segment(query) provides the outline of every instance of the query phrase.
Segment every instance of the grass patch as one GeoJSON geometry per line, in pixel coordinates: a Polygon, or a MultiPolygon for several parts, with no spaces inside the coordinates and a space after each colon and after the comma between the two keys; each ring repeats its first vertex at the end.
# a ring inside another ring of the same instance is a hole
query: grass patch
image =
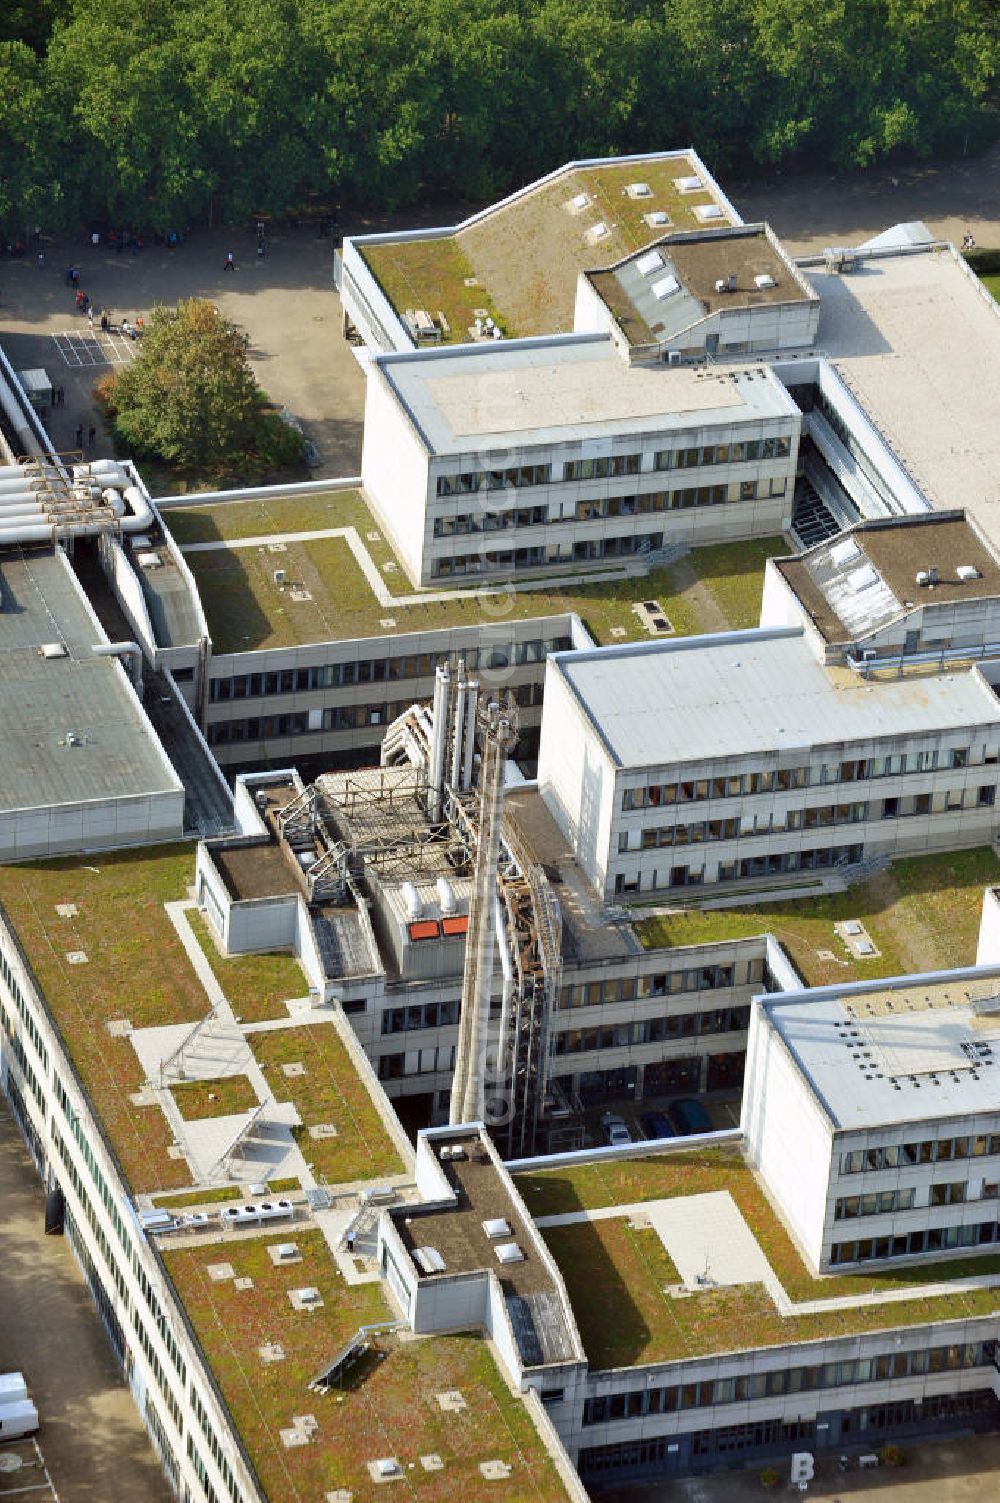
{"type": "Polygon", "coordinates": [[[409,1487],[426,1503],[451,1503],[457,1496],[469,1503],[557,1503],[566,1493],[521,1403],[510,1393],[483,1340],[469,1335],[400,1342],[388,1336],[378,1342],[385,1359],[370,1366],[339,1394],[307,1395],[306,1384],[360,1325],[393,1318],[378,1285],[346,1286],[318,1232],[298,1231],[294,1238],[303,1261],[275,1268],[267,1254],[268,1242],[287,1241],[288,1236],[163,1251],[167,1270],[192,1321],[268,1497],[273,1499],[322,1498],[327,1491],[348,1488],[358,1503],[381,1503],[385,1489],[370,1480],[367,1461],[395,1454],[404,1468],[409,1487]],[[310,1445],[286,1450],[278,1434],[298,1412],[314,1413],[320,1427],[310,1445]],[[253,1278],[253,1288],[237,1292],[232,1281],[211,1282],[204,1266],[225,1256],[239,1277],[253,1278]],[[295,1312],[286,1297],[289,1289],[312,1285],[321,1291],[323,1306],[310,1312],[295,1312]],[[508,1461],[514,1469],[506,1482],[486,1482],[478,1471],[479,1461],[494,1456],[508,1461]],[[443,1414],[434,1395],[457,1387],[469,1405],[460,1415],[443,1414]],[[287,1356],[280,1363],[262,1364],[258,1348],[266,1343],[281,1343],[287,1356]],[[418,1457],[437,1452],[446,1463],[442,1472],[424,1472],[418,1457]]]}
{"type": "Polygon", "coordinates": [[[186,916],[213,971],[237,1017],[247,1023],[287,1017],[286,1000],[306,995],[307,983],[299,963],[295,957],[279,952],[229,957],[221,955],[201,913],[191,908],[186,916]]]}
{"type": "Polygon", "coordinates": [[[243,1200],[243,1192],[239,1186],[224,1186],[199,1189],[181,1194],[158,1195],[154,1197],[155,1206],[160,1209],[188,1209],[194,1206],[243,1200]]]}
{"type": "Polygon", "coordinates": [[[270,1194],[277,1195],[287,1192],[298,1191],[301,1187],[300,1180],[294,1176],[289,1176],[268,1181],[268,1189],[270,1194]]]}
{"type": "Polygon", "coordinates": [[[180,1083],[168,1088],[183,1118],[188,1121],[241,1114],[252,1110],[259,1104],[249,1078],[245,1075],[234,1075],[217,1079],[202,1079],[180,1083]]]}
{"type": "Polygon", "coordinates": [[[851,980],[872,979],[975,963],[983,888],[1000,879],[1000,864],[990,847],[907,859],[842,893],[821,893],[800,902],[768,903],[765,899],[750,906],[724,910],[688,910],[662,914],[636,923],[637,935],[648,950],[742,939],[770,931],[782,942],[808,986],[816,986],[851,980]],[[833,929],[833,923],[859,917],[870,933],[880,955],[870,959],[855,959],[833,929]],[[819,951],[834,951],[834,961],[821,959],[819,951]]]}
{"type": "Polygon", "coordinates": [[[1000,302],[1000,274],[983,274],[980,279],[996,301],[1000,302]]]}
{"type": "Polygon", "coordinates": [[[187,1164],[166,1154],[173,1137],[164,1114],[157,1107],[135,1107],[129,1097],[143,1086],[143,1073],[130,1039],[109,1035],[108,1022],[127,1018],[135,1028],[198,1022],[208,1012],[208,1001],[163,905],[166,901],[184,899],[194,868],[194,847],[178,844],[149,850],[102,853],[86,864],[74,858],[0,868],[0,899],[28,957],[68,1051],[118,1157],[127,1182],[135,1192],[174,1188],[191,1183],[187,1164]],[[56,914],[55,904],[76,904],[76,916],[65,918],[56,914]],[[81,950],[88,956],[86,964],[69,965],[66,954],[81,950]]]}
{"type": "Polygon", "coordinates": [[[696,548],[689,556],[689,561],[715,600],[733,630],[746,629],[759,626],[765,564],[768,558],[787,555],[787,543],[779,536],[696,548]]]}
{"type": "Polygon", "coordinates": [[[426,309],[441,329],[440,314],[444,314],[450,330],[442,335],[440,343],[462,343],[468,341],[478,310],[483,310],[505,329],[503,319],[487,291],[478,282],[468,287],[465,282],[473,276],[472,266],[454,236],[419,239],[362,247],[362,256],[390,302],[402,319],[407,309],[426,309]]]}
{"type": "Polygon", "coordinates": [[[870,1271],[816,1278],[810,1273],[737,1147],[678,1152],[650,1158],[587,1165],[516,1177],[533,1216],[728,1190],[792,1301],[798,1302],[913,1288],[913,1299],[815,1315],[780,1317],[761,1285],[705,1291],[679,1301],[663,1296],[663,1265],[643,1258],[629,1240],[624,1221],[545,1229],[544,1235],[566,1279],[589,1359],[599,1366],[658,1360],[859,1333],[870,1330],[988,1314],[1000,1307],[1000,1290],[971,1290],[935,1298],[921,1295],[921,1285],[1000,1271],[1000,1254],[960,1258],[903,1269],[870,1271]],[[593,1289],[601,1289],[601,1301],[593,1301],[593,1289]]]}
{"type": "Polygon", "coordinates": [[[250,1035],[248,1040],[260,1065],[265,1068],[276,1100],[292,1100],[304,1124],[296,1132],[302,1152],[317,1176],[332,1184],[348,1183],[402,1172],[404,1166],[367,1091],[341,1041],[333,1022],[250,1035]],[[308,1127],[331,1123],[338,1131],[333,1138],[312,1138],[308,1127]],[[303,1063],[306,1073],[289,1077],[282,1072],[282,1064],[303,1063]]]}

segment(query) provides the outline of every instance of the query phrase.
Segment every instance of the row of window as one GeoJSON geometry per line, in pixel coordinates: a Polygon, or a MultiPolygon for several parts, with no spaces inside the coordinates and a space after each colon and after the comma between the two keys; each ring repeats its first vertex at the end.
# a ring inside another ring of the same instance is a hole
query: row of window
{"type": "MultiPolygon", "coordinates": [[[[436,494],[440,497],[489,491],[524,488],[544,484],[599,479],[614,479],[639,474],[642,468],[642,454],[636,453],[584,458],[564,462],[558,474],[550,463],[438,475],[436,482],[436,494]]],[[[653,469],[662,471],[722,464],[737,464],[790,457],[791,441],[787,435],[726,443],[657,451],[653,456],[653,469]]]]}
{"type": "Polygon", "coordinates": [[[484,508],[478,511],[434,518],[433,537],[440,538],[591,520],[649,515],[668,511],[751,501],[763,496],[780,497],[787,492],[787,477],[783,475],[763,480],[746,480],[728,485],[724,483],[618,496],[588,498],[577,501],[573,513],[551,516],[547,505],[500,510],[484,508]]]}
{"type": "Polygon", "coordinates": [[[190,1389],[191,1406],[233,1503],[242,1503],[242,1493],[236,1482],[228,1459],[215,1428],[196,1387],[192,1382],[190,1389]]]}
{"type": "Polygon", "coordinates": [[[72,1104],[60,1077],[54,1076],[55,1096],[106,1211],[127,1260],[132,1259],[135,1255],[117,1199],[107,1182],[79,1116],[72,1104]]]}
{"type": "Polygon", "coordinates": [[[906,798],[896,796],[873,802],[858,802],[784,811],[769,811],[744,820],[740,817],[699,821],[678,825],[642,828],[639,847],[635,845],[630,831],[619,832],[618,853],[639,849],[646,850],[757,836],[788,831],[818,829],[882,819],[894,819],[995,806],[996,785],[981,785],[977,790],[958,788],[935,794],[925,793],[906,798]]]}
{"type": "Polygon", "coordinates": [[[460,1004],[459,998],[442,1001],[387,1009],[382,1013],[381,1026],[382,1035],[453,1025],[459,1022],[460,1004]]]}
{"type": "Polygon", "coordinates": [[[453,1044],[379,1056],[378,1062],[378,1076],[380,1080],[397,1079],[414,1075],[453,1071],[456,1051],[453,1044]]]}
{"type": "Polygon", "coordinates": [[[693,1037],[747,1030],[750,1010],[747,1006],[711,1010],[703,1013],[670,1014],[650,1019],[571,1030],[555,1034],[553,1042],[553,1054],[566,1055],[597,1050],[664,1042],[683,1037],[693,1037]]]}
{"type": "MultiPolygon", "coordinates": [[[[888,1191],[876,1192],[839,1199],[835,1202],[835,1220],[850,1219],[913,1209],[915,1202],[915,1187],[906,1187],[888,1191]]],[[[989,1199],[995,1200],[998,1196],[998,1182],[982,1182],[976,1195],[969,1195],[969,1183],[962,1181],[932,1184],[929,1188],[928,1204],[933,1208],[965,1203],[972,1200],[989,1199]]]]}
{"type": "MultiPolygon", "coordinates": [[[[720,882],[766,877],[794,872],[849,866],[861,861],[864,849],[862,843],[852,845],[804,849],[745,858],[737,862],[719,862],[714,880],[720,882]]],[[[624,873],[617,873],[615,879],[615,895],[670,887],[701,886],[705,880],[705,868],[703,864],[675,866],[663,873],[654,870],[644,888],[642,873],[630,878],[624,873]]]]}
{"type": "Polygon", "coordinates": [[[842,1175],[890,1169],[1000,1155],[1000,1134],[951,1137],[938,1140],[924,1140],[852,1150],[840,1154],[839,1170],[842,1175]]]}
{"type": "Polygon", "coordinates": [[[794,1394],[871,1382],[988,1366],[992,1361],[992,1344],[985,1342],[945,1345],[877,1356],[827,1362],[762,1373],[711,1379],[679,1385],[637,1388],[625,1393],[587,1399],[584,1406],[583,1425],[595,1425],[659,1414],[794,1394]]]}
{"type": "MultiPolygon", "coordinates": [[[[453,655],[438,653],[421,653],[252,673],[211,679],[210,698],[213,703],[235,699],[256,698],[419,678],[431,678],[439,662],[448,661],[453,655]]],[[[483,633],[487,645],[471,645],[461,655],[468,670],[490,669],[544,662],[549,653],[566,650],[573,644],[567,635],[519,642],[510,641],[509,632],[489,627],[483,633]],[[492,640],[499,634],[500,642],[492,640]]]]}
{"type": "Polygon", "coordinates": [[[839,763],[750,772],[735,775],[646,785],[622,790],[622,811],[627,812],[673,804],[787,791],[795,789],[933,771],[942,768],[960,769],[969,766],[969,748],[954,748],[941,753],[936,749],[859,759],[848,759],[839,763]]]}
{"type": "Polygon", "coordinates": [[[0,974],[38,1058],[42,1064],[43,1074],[48,1075],[48,1052],[32,1012],[22,992],[10,961],[6,954],[0,949],[0,974]]]}
{"type": "Polygon", "coordinates": [[[836,1265],[912,1256],[924,1253],[990,1245],[1000,1240],[1000,1225],[994,1220],[978,1224],[935,1227],[917,1230],[904,1234],[832,1243],[830,1262],[836,1265]]]}
{"type": "Polygon", "coordinates": [[[749,985],[762,981],[764,960],[754,959],[738,964],[716,964],[632,977],[609,978],[565,985],[561,989],[559,1006],[562,1010],[692,992],[730,988],[736,985],[749,985]]]}
{"type": "MultiPolygon", "coordinates": [[[[243,741],[253,741],[325,732],[339,732],[387,725],[408,707],[408,702],[402,701],[365,705],[344,705],[208,723],[207,740],[210,746],[243,741]]],[[[542,705],[543,685],[540,679],[534,682],[511,686],[510,690],[520,708],[528,708],[542,705]]]]}
{"type": "Polygon", "coordinates": [[[593,561],[608,558],[631,557],[660,549],[663,543],[662,531],[643,535],[634,534],[618,537],[578,540],[571,544],[554,544],[486,551],[435,559],[432,568],[432,576],[440,578],[482,573],[495,570],[539,567],[559,563],[593,561]]]}

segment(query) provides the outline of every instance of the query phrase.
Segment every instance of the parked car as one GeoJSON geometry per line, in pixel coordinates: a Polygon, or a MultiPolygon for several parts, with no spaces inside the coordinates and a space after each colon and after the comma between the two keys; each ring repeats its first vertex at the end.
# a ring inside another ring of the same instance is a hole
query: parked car
{"type": "Polygon", "coordinates": [[[601,1118],[600,1124],[605,1143],[609,1146],[621,1146],[630,1144],[633,1140],[625,1121],[620,1115],[613,1113],[604,1113],[601,1118]]]}
{"type": "Polygon", "coordinates": [[[701,1101],[691,1098],[682,1098],[673,1102],[668,1106],[666,1114],[676,1135],[683,1136],[713,1131],[711,1120],[701,1101]]]}
{"type": "Polygon", "coordinates": [[[647,1139],[654,1139],[665,1138],[674,1136],[674,1129],[667,1117],[663,1112],[655,1110],[644,1112],[640,1118],[640,1125],[647,1139]]]}

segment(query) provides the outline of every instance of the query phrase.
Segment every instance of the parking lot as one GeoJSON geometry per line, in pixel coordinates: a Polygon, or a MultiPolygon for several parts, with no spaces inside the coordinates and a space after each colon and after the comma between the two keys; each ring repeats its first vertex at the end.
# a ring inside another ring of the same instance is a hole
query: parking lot
{"type": "Polygon", "coordinates": [[[16,1496],[25,1503],[55,1498],[61,1503],[166,1503],[171,1496],[118,1368],[68,1243],[62,1237],[43,1234],[43,1192],[5,1102],[0,1099],[0,1346],[0,1371],[23,1371],[41,1420],[37,1451],[32,1441],[16,1441],[0,1448],[0,1503],[16,1496]],[[19,1466],[5,1465],[4,1456],[18,1458],[19,1466]]]}

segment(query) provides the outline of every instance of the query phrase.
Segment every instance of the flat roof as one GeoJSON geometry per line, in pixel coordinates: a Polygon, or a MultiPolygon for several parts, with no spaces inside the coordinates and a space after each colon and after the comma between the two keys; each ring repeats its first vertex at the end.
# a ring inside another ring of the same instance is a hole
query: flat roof
{"type": "Polygon", "coordinates": [[[9,809],[32,808],[179,791],[182,787],[144,712],[123,680],[121,666],[111,657],[94,657],[93,646],[106,640],[87,607],[63,550],[18,548],[0,551],[0,695],[6,711],[0,718],[0,806],[9,809]],[[41,650],[52,643],[65,649],[63,656],[46,657],[41,650]]]}
{"type": "Polygon", "coordinates": [[[487,309],[509,337],[568,332],[573,328],[577,274],[582,270],[612,264],[660,235],[665,227],[696,228],[703,222],[696,210],[715,208],[717,224],[739,223],[738,216],[703,163],[692,150],[570,164],[444,233],[354,237],[358,249],[401,319],[408,310],[423,310],[436,320],[444,312],[448,327],[445,340],[467,342],[477,309],[487,309]],[[645,187],[649,192],[632,195],[636,187],[645,187]]]}
{"type": "Polygon", "coordinates": [[[895,978],[869,990],[863,987],[764,998],[760,1003],[761,1015],[782,1039],[836,1129],[853,1130],[941,1118],[998,1112],[1000,1108],[1000,967],[918,978],[895,978]]]}
{"type": "Polygon", "coordinates": [[[817,301],[803,276],[785,256],[763,225],[747,225],[666,236],[607,270],[586,273],[594,288],[614,312],[618,323],[632,344],[667,342],[700,320],[720,310],[744,309],[759,305],[817,301]],[[727,283],[727,291],[717,291],[719,281],[727,283]]]}
{"type": "Polygon", "coordinates": [[[871,684],[846,668],[824,667],[814,657],[800,629],[752,631],[552,655],[552,670],[561,673],[618,767],[627,769],[800,751],[806,760],[813,746],[955,730],[1000,720],[998,700],[976,671],[937,673],[871,684]]]}
{"type": "Polygon", "coordinates": [[[723,373],[684,367],[635,367],[622,360],[609,335],[583,335],[571,340],[546,340],[380,356],[375,362],[407,412],[431,454],[465,454],[485,448],[548,443],[675,431],[712,424],[797,415],[798,410],[782,384],[766,366],[727,367],[723,373]]]}
{"type": "Polygon", "coordinates": [[[455,1334],[415,1340],[386,1329],[360,1330],[394,1321],[381,1282],[346,1282],[320,1233],[295,1226],[274,1237],[233,1238],[189,1248],[162,1247],[165,1266],[205,1352],[267,1498],[315,1500],[349,1494],[359,1503],[368,1503],[399,1490],[377,1474],[377,1461],[392,1457],[398,1464],[397,1481],[408,1480],[404,1494],[477,1503],[567,1500],[567,1490],[534,1425],[532,1413],[509,1386],[486,1341],[479,1334],[455,1334]],[[344,1379],[324,1393],[306,1388],[356,1338],[368,1347],[344,1379]],[[296,1308],[289,1296],[301,1288],[315,1289],[320,1297],[308,1308],[296,1308]],[[296,1247],[295,1259],[281,1259],[274,1249],[290,1242],[296,1247]],[[488,1461],[504,1462],[495,1479],[480,1469],[488,1461]],[[234,1277],[211,1277],[217,1264],[230,1264],[234,1277]]]}
{"type": "Polygon", "coordinates": [[[962,512],[934,513],[866,522],[795,557],[775,560],[777,567],[808,611],[818,630],[828,642],[857,640],[916,607],[931,608],[939,605],[1000,596],[1000,561],[962,512]],[[938,572],[938,582],[931,588],[917,584],[916,573],[934,566],[938,572]],[[966,565],[978,570],[978,578],[962,580],[956,571],[966,565]],[[878,577],[862,572],[867,561],[878,577]]]}
{"type": "Polygon", "coordinates": [[[827,352],[930,502],[937,508],[965,507],[992,541],[1000,541],[1000,424],[997,420],[996,390],[1000,384],[1000,311],[955,251],[938,249],[865,258],[859,269],[846,276],[809,268],[809,276],[822,301],[817,346],[827,352]]]}

